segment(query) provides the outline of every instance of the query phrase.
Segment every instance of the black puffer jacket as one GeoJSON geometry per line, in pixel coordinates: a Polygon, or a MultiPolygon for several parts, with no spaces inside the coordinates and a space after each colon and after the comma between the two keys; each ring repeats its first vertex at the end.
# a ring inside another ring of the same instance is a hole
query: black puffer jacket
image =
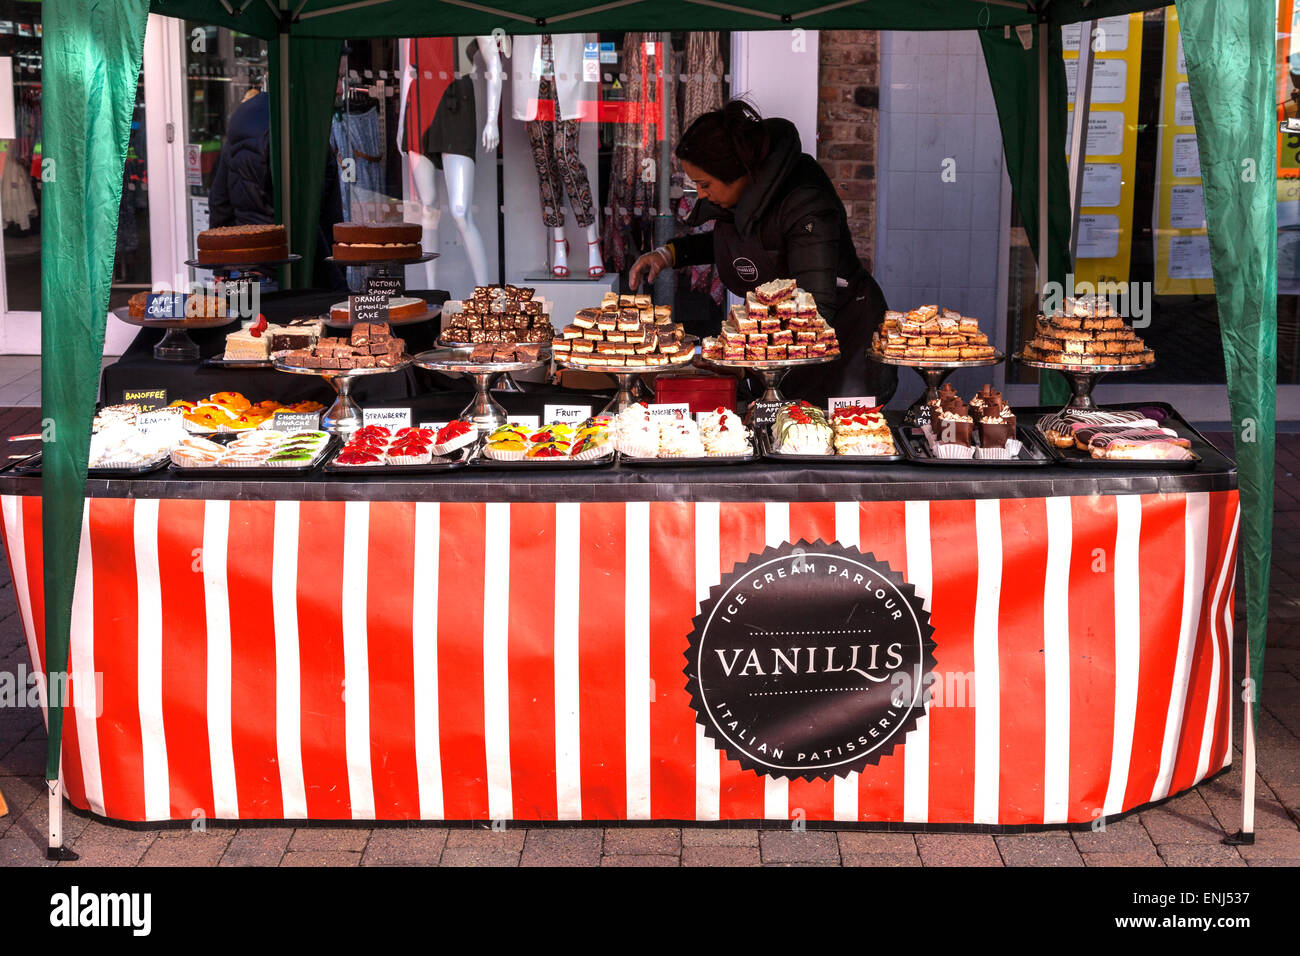
{"type": "Polygon", "coordinates": [[[269,148],[270,119],[268,94],[262,92],[250,98],[237,107],[231,116],[209,196],[209,222],[211,227],[271,223],[274,217],[274,207],[269,148]]]}
{"type": "MultiPolygon", "coordinates": [[[[735,208],[728,210],[702,199],[691,212],[690,225],[697,225],[711,220],[732,221],[743,238],[757,234],[765,247],[785,266],[781,278],[792,278],[815,297],[820,314],[831,320],[836,312],[836,277],[852,280],[865,270],[855,251],[845,209],[826,173],[813,157],[803,152],[797,128],[786,119],[772,118],[764,121],[769,136],[769,150],[735,208]]],[[[672,239],[677,267],[714,263],[713,238],[703,233],[672,239]]]]}

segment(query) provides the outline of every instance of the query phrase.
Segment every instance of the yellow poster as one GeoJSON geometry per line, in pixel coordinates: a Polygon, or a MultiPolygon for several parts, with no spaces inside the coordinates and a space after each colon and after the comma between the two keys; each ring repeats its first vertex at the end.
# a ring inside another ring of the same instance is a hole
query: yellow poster
{"type": "MultiPolygon", "coordinates": [[[[1142,14],[1134,14],[1098,19],[1092,34],[1093,64],[1090,107],[1084,146],[1084,174],[1081,187],[1079,228],[1074,270],[1075,282],[1128,282],[1132,239],[1138,98],[1141,58],[1142,14]]],[[[1081,23],[1062,27],[1069,108],[1069,131],[1073,130],[1081,23]]]]}
{"type": "Polygon", "coordinates": [[[1158,151],[1156,168],[1153,234],[1155,238],[1154,294],[1213,294],[1214,290],[1193,112],[1176,9],[1171,6],[1166,10],[1160,108],[1158,151]]]}

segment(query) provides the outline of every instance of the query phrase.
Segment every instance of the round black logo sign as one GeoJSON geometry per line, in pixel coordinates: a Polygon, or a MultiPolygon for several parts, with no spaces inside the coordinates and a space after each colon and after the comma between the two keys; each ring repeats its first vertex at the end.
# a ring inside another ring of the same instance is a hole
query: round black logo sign
{"type": "Polygon", "coordinates": [[[730,757],[758,774],[809,779],[843,776],[878,762],[903,740],[924,713],[934,658],[933,628],[914,587],[872,554],[838,544],[801,542],[768,549],[732,569],[710,593],[693,623],[685,671],[691,703],[707,735],[730,757]]]}
{"type": "Polygon", "coordinates": [[[756,266],[750,259],[743,257],[733,259],[733,267],[741,280],[747,282],[752,282],[758,277],[758,271],[756,266]]]}

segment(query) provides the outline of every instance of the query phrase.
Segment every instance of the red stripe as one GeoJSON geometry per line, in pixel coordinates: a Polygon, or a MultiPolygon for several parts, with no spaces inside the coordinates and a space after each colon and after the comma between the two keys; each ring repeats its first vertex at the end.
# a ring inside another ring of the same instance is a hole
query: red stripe
{"type": "MultiPolygon", "coordinates": [[[[940,501],[931,503],[931,524],[933,593],[931,616],[936,644],[936,675],[947,684],[949,673],[955,678],[974,673],[973,630],[979,560],[975,529],[975,506],[973,501],[940,501]]],[[[950,706],[930,708],[929,819],[935,820],[972,821],[974,811],[974,753],[975,731],[974,708],[950,706]]]]}
{"type": "Polygon", "coordinates": [[[345,509],[343,502],[303,501],[300,506],[297,594],[301,696],[301,726],[302,767],[308,819],[351,819],[351,804],[346,754],[345,673],[341,615],[343,546],[345,509]]]}
{"type": "Polygon", "coordinates": [[[1139,567],[1142,600],[1140,606],[1140,663],[1133,746],[1124,806],[1131,807],[1149,802],[1159,769],[1177,651],[1184,572],[1185,535],[1184,530],[1186,498],[1181,495],[1143,495],[1139,567]]]}
{"type": "Polygon", "coordinates": [[[232,501],[230,505],[226,576],[230,602],[231,690],[231,738],[241,818],[275,819],[284,817],[276,740],[275,639],[271,581],[274,544],[274,501],[232,501]]]}
{"type": "Polygon", "coordinates": [[[1003,554],[998,637],[1000,715],[999,822],[1007,825],[1041,823],[1044,815],[1045,731],[1046,696],[1043,634],[1047,547],[1047,518],[1045,498],[1003,500],[1000,505],[1003,554]]]}
{"type": "MultiPolygon", "coordinates": [[[[726,575],[738,564],[748,559],[750,555],[759,553],[765,548],[765,505],[761,502],[723,502],[720,506],[719,552],[721,574],[726,575]]],[[[719,779],[720,801],[720,819],[763,819],[765,815],[765,788],[764,779],[752,771],[742,768],[738,762],[722,757],[719,779]]]]}
{"type": "Polygon", "coordinates": [[[1070,501],[1073,539],[1069,576],[1070,692],[1070,769],[1067,811],[1070,821],[1094,820],[1105,803],[1113,747],[1115,690],[1114,581],[1115,546],[1117,538],[1117,504],[1115,496],[1071,497],[1070,501]]]}
{"type": "MultiPolygon", "coordinates": [[[[33,665],[43,668],[48,664],[45,648],[45,621],[43,557],[42,500],[35,496],[26,496],[21,499],[22,506],[21,515],[24,525],[24,553],[28,583],[29,600],[36,645],[40,660],[33,665]]],[[[67,660],[53,662],[58,667],[66,667],[67,660]]],[[[128,544],[132,540],[128,534],[128,544]]]]}
{"type": "MultiPolygon", "coordinates": [[[[1209,771],[1213,773],[1223,766],[1229,741],[1233,708],[1241,698],[1235,692],[1234,675],[1230,666],[1231,652],[1229,630],[1233,615],[1233,601],[1238,552],[1242,529],[1238,526],[1236,543],[1232,550],[1225,554],[1227,569],[1224,579],[1224,589],[1216,609],[1221,661],[1220,684],[1217,690],[1220,702],[1209,763],[1209,771]]],[[[1233,524],[1238,518],[1240,502],[1238,491],[1220,492],[1225,500],[1225,519],[1230,539],[1233,524]]]]}
{"type": "Polygon", "coordinates": [[[90,514],[90,534],[94,569],[95,669],[103,675],[102,711],[97,723],[105,812],[108,817],[127,820],[144,820],[142,740],[138,706],[138,636],[136,582],[133,536],[134,500],[125,499],[96,499],[90,514]]]}
{"type": "Polygon", "coordinates": [[[484,720],[483,614],[485,579],[485,505],[478,503],[445,503],[440,505],[440,536],[438,631],[439,723],[445,818],[450,819],[488,819],[488,802],[484,720]]]}
{"type": "MultiPolygon", "coordinates": [[[[907,580],[905,502],[863,502],[858,506],[860,549],[864,554],[873,556],[877,562],[883,562],[907,580]]],[[[906,746],[903,741],[889,754],[881,758],[879,764],[866,766],[859,776],[859,795],[858,820],[899,821],[903,820],[904,769],[903,754],[906,746]]]]}
{"type": "Polygon", "coordinates": [[[627,814],[625,663],[624,632],[625,606],[625,505],[621,502],[582,503],[580,554],[582,612],[578,623],[579,645],[579,672],[581,685],[580,732],[583,816],[590,819],[625,819],[627,814]]]}
{"type": "Polygon", "coordinates": [[[656,819],[695,819],[695,763],[696,719],[685,690],[687,634],[697,610],[694,581],[695,504],[683,502],[650,503],[649,566],[648,592],[653,596],[649,607],[650,674],[655,690],[650,729],[651,779],[651,816],[656,819]]]}
{"type": "Polygon", "coordinates": [[[189,819],[197,808],[210,818],[215,812],[206,712],[207,644],[204,581],[201,564],[205,505],[201,500],[163,500],[159,501],[158,536],[162,632],[162,712],[167,748],[171,814],[175,819],[189,819]]]}
{"type": "Polygon", "coordinates": [[[509,606],[509,709],[511,786],[514,819],[555,819],[558,813],[556,776],[554,627],[556,558],[556,508],[554,502],[510,504],[510,552],[511,598],[509,606]]]}
{"type": "Polygon", "coordinates": [[[415,747],[415,699],[412,618],[414,571],[415,504],[411,502],[379,501],[369,505],[368,577],[366,618],[369,689],[370,762],[375,819],[419,819],[419,807],[415,747]]]}
{"type": "MultiPolygon", "coordinates": [[[[819,542],[835,542],[835,504],[831,502],[793,503],[789,506],[789,541],[812,546],[819,542]]],[[[789,817],[810,820],[834,820],[834,785],[832,780],[806,780],[791,777],[788,788],[789,817]],[[802,817],[797,816],[802,810],[802,817]]]]}
{"type": "MultiPolygon", "coordinates": [[[[1216,650],[1209,623],[1216,612],[1215,590],[1224,559],[1231,527],[1223,494],[1209,494],[1208,499],[1206,540],[1203,554],[1204,566],[1199,615],[1193,640],[1188,677],[1188,686],[1171,780],[1170,792],[1175,793],[1192,786],[1195,782],[1206,718],[1206,711],[1212,690],[1211,680],[1216,650]]],[[[1217,682],[1212,691],[1218,692],[1217,682]]]]}

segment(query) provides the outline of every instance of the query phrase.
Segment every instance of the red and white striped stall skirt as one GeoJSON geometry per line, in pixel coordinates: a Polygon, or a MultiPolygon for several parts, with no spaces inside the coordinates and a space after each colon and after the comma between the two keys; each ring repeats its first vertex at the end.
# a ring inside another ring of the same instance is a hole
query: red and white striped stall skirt
{"type": "MultiPolygon", "coordinates": [[[[454,503],[88,499],[72,615],[71,694],[62,755],[66,792],[75,806],[121,821],[221,819],[815,821],[1014,826],[1089,822],[1183,791],[1230,762],[1232,613],[1238,506],[1237,492],[934,501],[781,503],[762,502],[454,503]],[[698,603],[732,566],[768,546],[821,539],[868,550],[914,584],[932,618],[938,674],[961,675],[956,695],[944,687],[902,745],[860,772],[825,780],[761,776],[724,756],[698,723],[685,688],[684,651],[698,603]]],[[[2,497],[5,541],[32,661],[44,666],[40,498],[2,497]]]]}

